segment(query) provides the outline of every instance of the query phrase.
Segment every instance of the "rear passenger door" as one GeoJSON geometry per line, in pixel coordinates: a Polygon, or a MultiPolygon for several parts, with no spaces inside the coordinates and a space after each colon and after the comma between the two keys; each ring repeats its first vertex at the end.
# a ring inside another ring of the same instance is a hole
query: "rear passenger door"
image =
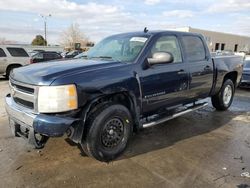
{"type": "Polygon", "coordinates": [[[186,36],[182,36],[182,46],[183,46],[186,63],[188,67],[190,75],[189,86],[189,97],[192,98],[199,98],[197,97],[203,98],[208,97],[209,94],[213,84],[213,65],[212,60],[209,54],[204,42],[200,36],[194,35],[188,35],[186,36]]]}
{"type": "Polygon", "coordinates": [[[0,48],[0,74],[4,73],[6,69],[7,65],[7,55],[6,54],[2,48],[0,48]]]}

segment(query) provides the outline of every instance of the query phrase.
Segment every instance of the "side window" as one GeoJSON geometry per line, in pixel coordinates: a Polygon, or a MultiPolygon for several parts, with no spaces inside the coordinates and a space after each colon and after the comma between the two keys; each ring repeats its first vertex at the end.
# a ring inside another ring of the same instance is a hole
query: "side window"
{"type": "Polygon", "coordinates": [[[6,55],[3,49],[0,48],[0,57],[6,57],[6,55]]]}
{"type": "Polygon", "coordinates": [[[52,53],[44,53],[43,55],[44,59],[53,59],[54,57],[52,53]]]}
{"type": "Polygon", "coordinates": [[[54,58],[61,58],[61,55],[57,53],[54,53],[54,58]]]}
{"type": "Polygon", "coordinates": [[[185,50],[187,56],[187,60],[190,61],[200,61],[205,59],[206,55],[206,54],[203,42],[202,41],[199,37],[195,36],[184,36],[183,39],[184,50],[185,50]]]}
{"type": "Polygon", "coordinates": [[[7,49],[11,55],[11,56],[16,57],[29,57],[29,56],[26,51],[22,48],[18,48],[11,47],[7,48],[7,49]]]}
{"type": "Polygon", "coordinates": [[[182,62],[182,59],[180,47],[177,38],[174,36],[162,36],[164,37],[160,37],[156,42],[151,51],[151,55],[152,54],[156,52],[168,52],[172,54],[174,58],[174,63],[178,62],[182,62]]]}
{"type": "Polygon", "coordinates": [[[38,53],[34,55],[33,54],[32,58],[37,59],[43,59],[43,54],[42,53],[38,53]]]}

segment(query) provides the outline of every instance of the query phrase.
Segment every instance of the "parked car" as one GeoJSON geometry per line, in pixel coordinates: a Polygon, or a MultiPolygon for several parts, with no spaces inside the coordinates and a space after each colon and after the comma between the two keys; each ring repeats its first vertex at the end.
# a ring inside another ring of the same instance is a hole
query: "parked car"
{"type": "Polygon", "coordinates": [[[40,52],[36,54],[31,57],[30,61],[31,65],[32,63],[36,63],[48,61],[59,59],[62,59],[62,57],[59,53],[51,51],[44,51],[40,52]]]}
{"type": "Polygon", "coordinates": [[[25,49],[19,46],[9,45],[0,45],[0,76],[2,75],[8,78],[12,69],[20,67],[29,64],[30,57],[29,56],[25,49]]]}
{"type": "Polygon", "coordinates": [[[245,59],[244,64],[242,77],[240,85],[240,87],[250,88],[250,59],[249,57],[245,59]]]}
{"type": "Polygon", "coordinates": [[[73,50],[75,51],[72,51],[66,54],[64,58],[73,58],[79,54],[83,52],[78,50],[73,50]]]}
{"type": "Polygon", "coordinates": [[[87,52],[83,52],[79,54],[74,57],[75,58],[83,58],[87,57],[87,52]]]}
{"type": "Polygon", "coordinates": [[[10,77],[10,89],[11,93],[6,96],[6,108],[13,132],[16,136],[21,135],[37,148],[43,148],[49,137],[59,137],[65,134],[74,142],[80,144],[86,154],[100,161],[109,161],[115,159],[124,151],[133,132],[145,128],[159,124],[207,105],[207,103],[200,100],[211,96],[212,104],[219,111],[227,110],[231,105],[233,100],[235,89],[241,79],[243,64],[242,56],[222,56],[211,58],[206,42],[202,35],[191,33],[171,31],[151,32],[140,32],[128,33],[111,36],[103,40],[89,51],[86,58],[78,59],[73,59],[47,64],[35,64],[14,70],[10,77]]]}
{"type": "Polygon", "coordinates": [[[69,52],[70,51],[65,51],[60,54],[64,59],[65,57],[69,52]]]}
{"type": "Polygon", "coordinates": [[[44,52],[46,50],[41,50],[37,49],[39,50],[34,50],[30,52],[28,52],[30,57],[31,57],[40,52],[44,52]]]}

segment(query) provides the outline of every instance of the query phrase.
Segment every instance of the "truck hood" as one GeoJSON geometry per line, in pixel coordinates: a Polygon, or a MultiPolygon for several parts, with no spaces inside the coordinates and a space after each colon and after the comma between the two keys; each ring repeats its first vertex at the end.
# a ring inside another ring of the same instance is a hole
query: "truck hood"
{"type": "Polygon", "coordinates": [[[24,83],[34,85],[49,85],[55,80],[61,77],[67,76],[68,75],[88,72],[93,71],[99,69],[104,69],[123,65],[124,63],[117,62],[113,61],[93,60],[94,59],[89,60],[81,59],[73,59],[69,60],[59,61],[55,61],[44,63],[39,63],[33,64],[15,69],[12,71],[11,76],[10,74],[11,79],[24,83]]]}

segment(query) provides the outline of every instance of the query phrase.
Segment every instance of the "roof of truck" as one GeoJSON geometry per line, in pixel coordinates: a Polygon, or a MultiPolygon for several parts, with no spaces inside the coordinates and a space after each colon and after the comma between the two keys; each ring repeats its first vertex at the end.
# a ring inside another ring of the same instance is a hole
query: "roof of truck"
{"type": "Polygon", "coordinates": [[[150,30],[146,32],[142,31],[137,31],[133,32],[121,33],[117,35],[132,35],[136,34],[140,35],[141,34],[156,35],[165,33],[165,34],[167,33],[172,34],[176,34],[191,35],[198,35],[202,36],[201,34],[197,33],[187,32],[172,30],[150,30]]]}

